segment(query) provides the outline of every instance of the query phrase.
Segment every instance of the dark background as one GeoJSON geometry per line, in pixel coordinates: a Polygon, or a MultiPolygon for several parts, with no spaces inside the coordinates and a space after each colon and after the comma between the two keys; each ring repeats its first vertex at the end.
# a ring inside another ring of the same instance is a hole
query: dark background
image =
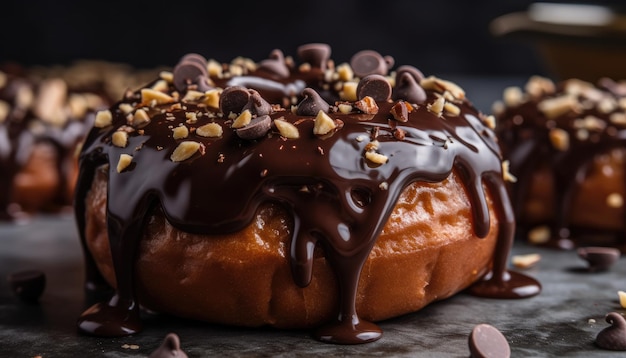
{"type": "Polygon", "coordinates": [[[496,38],[489,32],[489,23],[496,17],[510,12],[526,10],[531,0],[433,0],[427,1],[405,0],[386,0],[248,1],[244,0],[208,1],[116,1],[100,2],[59,0],[55,1],[30,1],[4,0],[0,14],[0,63],[15,62],[26,65],[68,64],[77,59],[100,59],[131,64],[143,68],[158,66],[173,66],[184,53],[197,52],[222,62],[227,62],[240,55],[257,60],[265,59],[274,48],[279,48],[287,55],[294,55],[298,45],[310,42],[325,42],[332,46],[332,57],[337,62],[349,61],[351,55],[362,49],[373,49],[395,58],[396,65],[412,64],[427,74],[458,73],[473,75],[517,75],[546,74],[545,70],[534,48],[528,42],[496,38]]]}

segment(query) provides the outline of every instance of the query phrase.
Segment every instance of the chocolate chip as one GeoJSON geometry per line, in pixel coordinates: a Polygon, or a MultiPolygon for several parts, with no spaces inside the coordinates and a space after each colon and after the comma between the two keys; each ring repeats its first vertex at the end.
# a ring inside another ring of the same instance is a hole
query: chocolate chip
{"type": "Polygon", "coordinates": [[[174,333],[167,334],[159,348],[151,353],[148,358],[188,358],[187,354],[181,349],[180,344],[180,340],[178,336],[174,333]]]}
{"type": "Polygon", "coordinates": [[[383,57],[378,52],[371,50],[362,50],[353,55],[350,61],[351,66],[353,71],[357,76],[362,78],[371,74],[386,75],[388,71],[393,65],[394,61],[392,57],[388,56],[383,57]]]}
{"type": "Polygon", "coordinates": [[[260,116],[267,115],[272,113],[272,106],[263,98],[261,96],[256,90],[248,89],[249,97],[247,102],[242,109],[242,111],[248,110],[254,115],[260,116]]]}
{"type": "Polygon", "coordinates": [[[396,69],[396,82],[397,84],[398,80],[404,73],[408,73],[419,83],[424,77],[423,73],[420,70],[413,66],[407,65],[402,65],[396,69]]]}
{"type": "Polygon", "coordinates": [[[175,67],[173,71],[173,82],[176,89],[182,92],[187,90],[187,85],[196,83],[198,76],[208,76],[207,63],[206,59],[198,54],[192,53],[184,56],[175,67]]]}
{"type": "Polygon", "coordinates": [[[242,112],[242,108],[247,104],[250,96],[250,94],[247,88],[240,86],[232,86],[224,89],[220,96],[219,105],[221,111],[226,115],[233,113],[238,113],[242,112]]]}
{"type": "Polygon", "coordinates": [[[311,88],[307,88],[303,90],[302,94],[304,97],[302,101],[298,105],[296,112],[297,115],[312,116],[317,115],[320,110],[326,113],[328,113],[330,106],[327,102],[323,100],[317,92],[311,88]]]}
{"type": "Polygon", "coordinates": [[[619,259],[620,255],[620,251],[616,248],[604,247],[582,247],[577,250],[578,255],[580,257],[588,262],[588,270],[593,272],[600,271],[606,271],[619,259]]]}
{"type": "Polygon", "coordinates": [[[403,72],[400,77],[396,81],[396,85],[393,91],[393,99],[398,100],[402,99],[411,103],[424,103],[427,98],[426,94],[423,88],[419,85],[414,77],[411,73],[407,72],[403,72]]]}
{"type": "Polygon", "coordinates": [[[290,73],[289,69],[285,62],[284,56],[281,50],[275,49],[271,53],[268,59],[261,61],[258,66],[257,70],[267,72],[275,75],[281,78],[285,78],[289,77],[290,73]]]}
{"type": "Polygon", "coordinates": [[[197,90],[203,92],[209,91],[210,90],[215,88],[211,85],[211,84],[208,77],[203,75],[201,75],[197,77],[195,82],[197,86],[197,90]]]}
{"type": "Polygon", "coordinates": [[[271,128],[272,121],[269,115],[264,115],[259,117],[253,118],[250,123],[243,127],[236,130],[236,133],[240,138],[248,140],[252,140],[261,138],[266,135],[271,128]]]}
{"type": "Polygon", "coordinates": [[[376,74],[372,74],[365,77],[361,79],[357,87],[357,98],[362,99],[368,95],[378,102],[387,101],[391,97],[392,89],[390,84],[384,76],[376,74]]]}
{"type": "Polygon", "coordinates": [[[469,336],[468,340],[471,358],[483,358],[490,357],[509,358],[511,353],[508,342],[502,333],[496,328],[488,324],[478,324],[473,329],[469,336]]]}
{"type": "Polygon", "coordinates": [[[611,326],[605,328],[599,332],[595,340],[595,344],[601,348],[609,350],[622,351],[626,351],[626,319],[620,314],[616,312],[610,312],[605,318],[607,323],[611,324],[611,326]]]}
{"type": "Polygon", "coordinates": [[[26,270],[13,273],[8,276],[8,281],[13,291],[20,300],[24,302],[33,304],[38,302],[39,299],[45,288],[46,282],[46,278],[44,273],[38,270],[26,270]]]}
{"type": "Polygon", "coordinates": [[[303,61],[309,63],[313,68],[317,68],[323,71],[326,69],[327,63],[330,57],[331,52],[331,48],[328,44],[320,43],[311,43],[309,44],[301,45],[297,50],[298,57],[303,61]]]}

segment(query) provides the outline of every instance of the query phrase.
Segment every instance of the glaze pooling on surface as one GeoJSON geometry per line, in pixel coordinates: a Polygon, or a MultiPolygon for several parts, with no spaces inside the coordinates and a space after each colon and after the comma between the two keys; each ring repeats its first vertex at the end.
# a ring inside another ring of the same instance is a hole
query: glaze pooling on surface
{"type": "MultiPolygon", "coordinates": [[[[79,320],[79,330],[89,334],[112,336],[131,334],[140,331],[139,306],[134,293],[133,264],[145,220],[157,206],[173,226],[185,232],[204,234],[234,233],[249,224],[260,204],[269,201],[282,205],[294,218],[290,260],[294,282],[300,286],[307,286],[311,279],[314,246],[321,245],[338,282],[340,296],[337,319],[316,330],[315,336],[322,341],[346,344],[363,343],[379,339],[382,333],[376,324],[362,320],[355,308],[356,290],[361,269],[402,191],[415,181],[441,182],[455,169],[465,184],[473,209],[474,232],[481,238],[488,234],[490,220],[484,187],[493,195],[499,219],[499,235],[491,276],[474,289],[474,293],[497,297],[522,297],[538,294],[540,287],[533,279],[507,273],[506,266],[514,230],[514,221],[503,180],[501,159],[493,131],[483,123],[485,116],[473,108],[457,85],[432,77],[425,79],[426,97],[423,103],[410,103],[399,100],[373,101],[368,91],[350,93],[347,82],[358,83],[340,69],[323,71],[321,64],[303,69],[274,51],[271,61],[278,61],[289,69],[288,77],[265,62],[258,70],[248,62],[237,65],[240,76],[218,75],[209,70],[211,89],[198,93],[197,63],[187,57],[177,65],[175,73],[191,73],[190,77],[182,80],[167,74],[146,87],[162,88],[163,96],[144,89],[128,96],[110,110],[112,121],[92,130],[82,150],[80,175],[75,204],[79,228],[84,243],[84,199],[98,167],[108,165],[107,225],[117,284],[117,293],[110,301],[97,304],[86,311],[79,320]],[[246,109],[271,118],[273,125],[268,133],[257,139],[241,139],[233,127],[246,122],[246,109]],[[323,110],[314,115],[296,114],[303,93],[292,93],[293,88],[313,89],[329,104],[327,114],[323,110]],[[218,136],[202,136],[198,130],[211,123],[223,129],[218,136]],[[129,140],[124,145],[112,144],[114,132],[125,131],[129,140]],[[407,119],[392,115],[394,106],[405,106],[407,119]],[[133,126],[139,110],[147,111],[149,119],[133,126]],[[121,156],[131,156],[131,162],[120,170],[118,164],[121,156]],[[355,107],[359,100],[370,103],[362,109],[355,107]],[[253,87],[247,92],[234,86],[253,87]],[[222,94],[218,102],[213,96],[216,92],[222,94]],[[175,139],[176,132],[188,134],[175,139]],[[269,110],[263,104],[264,100],[272,105],[269,110]]],[[[103,283],[87,250],[88,287],[103,283]]]]}

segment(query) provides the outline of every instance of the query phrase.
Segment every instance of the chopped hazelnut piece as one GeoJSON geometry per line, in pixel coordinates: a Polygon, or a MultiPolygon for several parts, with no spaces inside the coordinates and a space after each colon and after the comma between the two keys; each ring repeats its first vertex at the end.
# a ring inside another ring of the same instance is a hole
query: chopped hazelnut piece
{"type": "Polygon", "coordinates": [[[4,122],[6,119],[10,110],[10,106],[7,102],[0,100],[0,123],[4,122]]]}
{"type": "Polygon", "coordinates": [[[219,102],[222,91],[223,90],[213,89],[206,92],[205,93],[205,98],[204,103],[210,107],[217,108],[219,108],[219,102]]]}
{"type": "Polygon", "coordinates": [[[564,114],[571,112],[577,112],[580,110],[578,100],[574,96],[566,95],[562,96],[543,100],[538,105],[538,109],[549,119],[553,119],[564,114]]]}
{"type": "Polygon", "coordinates": [[[222,78],[223,74],[222,72],[223,70],[221,63],[213,59],[210,59],[207,64],[207,70],[210,77],[222,78]]]}
{"type": "Polygon", "coordinates": [[[121,154],[116,168],[117,172],[120,173],[130,165],[132,161],[133,157],[127,154],[121,154]]]}
{"type": "Polygon", "coordinates": [[[489,116],[485,116],[481,119],[483,119],[483,123],[489,128],[493,130],[496,128],[496,120],[494,115],[487,115],[489,116]]]}
{"type": "Polygon", "coordinates": [[[197,101],[204,97],[205,94],[202,92],[194,90],[188,90],[184,97],[183,97],[182,101],[186,102],[197,101]]]}
{"type": "Polygon", "coordinates": [[[112,134],[112,141],[113,145],[117,146],[122,148],[127,146],[128,142],[128,134],[127,132],[119,130],[112,134]]]}
{"type": "Polygon", "coordinates": [[[518,255],[514,255],[512,258],[512,263],[515,267],[519,268],[523,268],[523,269],[532,267],[538,263],[541,259],[541,255],[534,253],[532,254],[518,255]]]}
{"type": "Polygon", "coordinates": [[[602,113],[607,114],[613,112],[618,106],[618,104],[615,99],[614,99],[610,97],[603,97],[597,104],[597,109],[602,113]]]}
{"type": "Polygon", "coordinates": [[[372,162],[378,164],[384,164],[388,161],[388,157],[382,154],[374,152],[375,151],[367,151],[365,154],[366,159],[367,159],[372,162]]]}
{"type": "Polygon", "coordinates": [[[551,79],[541,76],[535,75],[531,76],[525,87],[526,92],[530,94],[531,96],[535,97],[539,97],[545,94],[550,94],[555,92],[556,88],[554,83],[551,79]]]}
{"type": "Polygon", "coordinates": [[[342,89],[339,93],[339,95],[342,100],[355,102],[354,101],[358,100],[356,91],[358,84],[359,83],[353,82],[345,82],[342,89]]]}
{"type": "Polygon", "coordinates": [[[420,81],[420,85],[425,89],[435,90],[436,91],[442,93],[446,91],[450,92],[454,98],[459,99],[465,99],[465,93],[463,89],[459,86],[453,82],[441,79],[434,76],[430,76],[425,78],[420,81]]]}
{"type": "Polygon", "coordinates": [[[445,101],[444,97],[438,97],[434,102],[427,105],[427,109],[432,113],[438,116],[441,116],[445,105],[445,101]]]}
{"type": "Polygon", "coordinates": [[[501,165],[502,167],[503,179],[508,182],[514,183],[517,182],[517,178],[512,174],[510,172],[510,164],[509,160],[504,160],[501,165]]]}
{"type": "Polygon", "coordinates": [[[179,126],[172,129],[173,133],[173,138],[176,139],[180,139],[187,138],[189,134],[189,130],[186,126],[182,125],[183,126],[179,126]]]}
{"type": "Polygon", "coordinates": [[[536,227],[529,231],[528,235],[528,239],[530,243],[535,244],[543,244],[549,241],[551,233],[549,227],[548,227],[544,225],[536,227]]]}
{"type": "Polygon", "coordinates": [[[231,126],[231,127],[236,129],[241,128],[247,125],[251,122],[252,116],[251,112],[248,110],[244,110],[240,115],[236,117],[231,126]]]}
{"type": "Polygon", "coordinates": [[[376,102],[373,98],[369,96],[366,96],[360,100],[356,101],[354,104],[355,107],[364,113],[369,114],[377,114],[379,109],[379,108],[376,102]]]}
{"type": "Polygon", "coordinates": [[[408,122],[408,120],[409,110],[404,101],[397,101],[393,106],[390,111],[394,119],[400,122],[408,122]]]}
{"type": "Polygon", "coordinates": [[[503,114],[506,109],[505,103],[501,100],[496,100],[492,105],[491,110],[493,114],[498,116],[502,114],[503,114]]]}
{"type": "Polygon", "coordinates": [[[614,113],[609,116],[609,119],[611,123],[621,125],[626,126],[626,113],[618,112],[614,113]]]}
{"type": "Polygon", "coordinates": [[[348,104],[343,104],[343,103],[338,105],[338,109],[340,113],[345,114],[351,113],[353,108],[352,106],[348,104]]]}
{"type": "Polygon", "coordinates": [[[137,126],[139,126],[147,123],[150,122],[150,118],[148,114],[145,110],[142,109],[138,109],[135,113],[132,119],[132,125],[137,126]]]}
{"type": "Polygon", "coordinates": [[[620,305],[622,308],[626,308],[626,292],[621,290],[617,292],[619,293],[618,294],[620,305]]]}
{"type": "Polygon", "coordinates": [[[606,197],[606,203],[609,207],[614,208],[621,208],[623,205],[623,196],[618,193],[612,193],[606,197]]]}
{"type": "Polygon", "coordinates": [[[338,79],[342,81],[350,81],[354,78],[354,74],[350,65],[346,63],[342,63],[336,67],[336,70],[338,75],[338,79]]]}
{"type": "Polygon", "coordinates": [[[147,88],[141,89],[141,100],[142,104],[151,104],[149,103],[164,104],[174,102],[174,98],[169,95],[162,92],[147,88]]]}
{"type": "Polygon", "coordinates": [[[167,81],[163,80],[159,80],[155,82],[151,88],[156,91],[162,92],[166,92],[169,88],[167,81]]]}
{"type": "Polygon", "coordinates": [[[198,135],[205,137],[221,137],[223,133],[223,129],[222,126],[217,123],[213,122],[212,122],[197,128],[195,132],[198,135]]]}
{"type": "Polygon", "coordinates": [[[174,77],[172,72],[168,71],[162,71],[159,73],[159,77],[169,83],[173,83],[173,79],[174,77]]]}
{"type": "Polygon", "coordinates": [[[519,105],[523,102],[523,95],[522,91],[519,87],[515,86],[505,88],[503,92],[503,98],[504,104],[508,107],[515,107],[519,105]]]}
{"type": "Polygon", "coordinates": [[[569,134],[565,130],[558,128],[554,128],[550,130],[549,135],[550,140],[554,148],[560,151],[566,151],[569,147],[569,134]]]}
{"type": "Polygon", "coordinates": [[[103,128],[108,126],[112,124],[112,113],[108,110],[102,110],[97,112],[94,124],[95,127],[99,128],[103,128]]]}
{"type": "Polygon", "coordinates": [[[121,113],[127,114],[131,113],[134,109],[135,108],[131,105],[127,103],[122,103],[117,107],[123,112],[121,113]]]}
{"type": "Polygon", "coordinates": [[[282,119],[276,119],[275,118],[274,123],[278,130],[281,135],[282,136],[288,139],[295,139],[299,138],[299,132],[296,126],[282,119]]]}
{"type": "Polygon", "coordinates": [[[337,126],[333,119],[329,117],[326,113],[320,110],[317,115],[314,123],[314,127],[313,132],[317,135],[324,135],[334,130],[337,126]]]}
{"type": "Polygon", "coordinates": [[[170,158],[173,162],[180,162],[185,160],[189,158],[195,154],[200,148],[200,143],[193,141],[182,141],[173,152],[170,158]]]}
{"type": "Polygon", "coordinates": [[[186,112],[185,115],[186,119],[186,123],[191,124],[193,124],[197,122],[197,114],[194,112],[186,112]]]}
{"type": "Polygon", "coordinates": [[[452,116],[458,116],[460,113],[461,112],[459,107],[450,102],[446,102],[444,105],[444,109],[446,113],[452,116]]]}

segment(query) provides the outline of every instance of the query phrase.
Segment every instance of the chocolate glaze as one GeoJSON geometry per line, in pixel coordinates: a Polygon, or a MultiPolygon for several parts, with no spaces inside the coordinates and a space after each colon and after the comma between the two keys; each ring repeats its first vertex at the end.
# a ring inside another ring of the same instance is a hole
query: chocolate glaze
{"type": "MultiPolygon", "coordinates": [[[[279,107],[289,93],[283,90],[290,84],[302,82],[321,93],[334,85],[324,86],[324,73],[319,69],[302,72],[292,68],[289,78],[271,79],[253,71],[240,79],[212,78],[218,88],[233,85],[254,87],[268,102],[278,104],[269,116],[295,124],[301,137],[287,140],[274,129],[261,139],[247,140],[239,138],[219,110],[194,102],[182,103],[182,109],[172,103],[156,105],[148,109],[152,121],[129,134],[129,144],[122,149],[111,144],[111,136],[119,127],[127,124],[126,116],[115,105],[111,109],[114,124],[103,128],[94,128],[83,145],[75,206],[79,233],[85,242],[85,199],[97,167],[108,165],[107,227],[118,288],[113,300],[96,304],[79,318],[78,327],[84,333],[108,336],[131,334],[140,330],[139,306],[134,293],[133,265],[145,219],[156,209],[161,210],[171,224],[182,231],[200,234],[234,233],[249,224],[260,204],[268,200],[283,205],[294,218],[290,259],[294,282],[304,288],[311,280],[314,246],[321,245],[337,278],[340,294],[337,319],[316,330],[315,335],[321,341],[345,344],[365,343],[381,338],[382,332],[376,324],[362,320],[355,308],[356,290],[361,269],[402,191],[414,181],[441,182],[455,169],[465,184],[472,208],[475,235],[485,237],[491,224],[483,184],[493,196],[500,228],[492,275],[472,292],[493,297],[525,297],[539,293],[539,283],[522,275],[511,275],[505,270],[515,225],[502,174],[501,157],[492,132],[481,122],[483,116],[464,98],[453,100],[462,112],[456,116],[431,113],[425,105],[414,105],[407,122],[396,122],[390,114],[394,101],[378,102],[378,114],[364,114],[356,110],[345,114],[332,107],[330,116],[344,124],[322,137],[313,133],[315,116],[296,115],[294,110],[279,107]],[[192,133],[185,139],[201,143],[200,150],[183,162],[174,162],[169,158],[180,140],[173,140],[171,129],[183,124],[197,127],[211,122],[221,124],[225,130],[220,138],[205,138],[192,133]],[[376,152],[389,158],[385,164],[376,164],[365,158],[366,146],[375,140],[379,143],[376,152]],[[132,165],[118,174],[116,168],[121,153],[133,156],[132,165]],[[204,113],[194,125],[186,123],[188,112],[204,113]],[[534,282],[535,291],[515,294],[520,282],[525,287],[534,282]],[[398,128],[406,132],[403,141],[393,135],[398,128]]],[[[104,282],[86,249],[89,288],[104,282]]],[[[138,92],[122,101],[141,108],[138,92]]],[[[427,90],[427,102],[434,102],[438,94],[427,90]]],[[[327,98],[338,95],[327,92],[327,98]]]]}
{"type": "MultiPolygon", "coordinates": [[[[603,230],[599,228],[587,228],[576,226],[570,219],[573,198],[587,175],[588,169],[595,158],[616,148],[626,148],[626,127],[619,123],[612,123],[611,116],[616,113],[626,113],[620,100],[626,100],[616,88],[625,88],[608,79],[601,79],[598,84],[613,84],[612,88],[608,89],[588,83],[582,83],[587,89],[580,91],[566,90],[565,86],[577,85],[583,81],[573,80],[559,82],[554,89],[533,95],[526,92],[524,98],[520,103],[507,105],[504,110],[496,115],[498,124],[496,131],[502,147],[504,157],[510,159],[510,170],[518,179],[517,183],[509,186],[520,234],[525,236],[532,227],[538,224],[524,221],[524,212],[523,207],[528,194],[533,172],[544,163],[548,167],[554,178],[554,199],[555,217],[553,221],[539,224],[546,224],[551,228],[551,237],[547,245],[564,249],[571,249],[584,243],[583,237],[590,234],[597,236],[603,230]],[[568,92],[572,92],[578,106],[550,119],[539,108],[541,102],[563,96],[568,92]],[[564,149],[556,149],[550,139],[550,132],[553,127],[566,131],[569,138],[569,146],[564,149]],[[581,130],[580,120],[590,116],[602,123],[598,128],[590,129],[588,137],[579,137],[578,131],[581,130]],[[614,109],[606,110],[601,109],[601,101],[611,101],[615,103],[614,109]]],[[[626,225],[620,231],[607,233],[614,238],[606,245],[619,247],[622,251],[626,251],[626,225]]]]}

